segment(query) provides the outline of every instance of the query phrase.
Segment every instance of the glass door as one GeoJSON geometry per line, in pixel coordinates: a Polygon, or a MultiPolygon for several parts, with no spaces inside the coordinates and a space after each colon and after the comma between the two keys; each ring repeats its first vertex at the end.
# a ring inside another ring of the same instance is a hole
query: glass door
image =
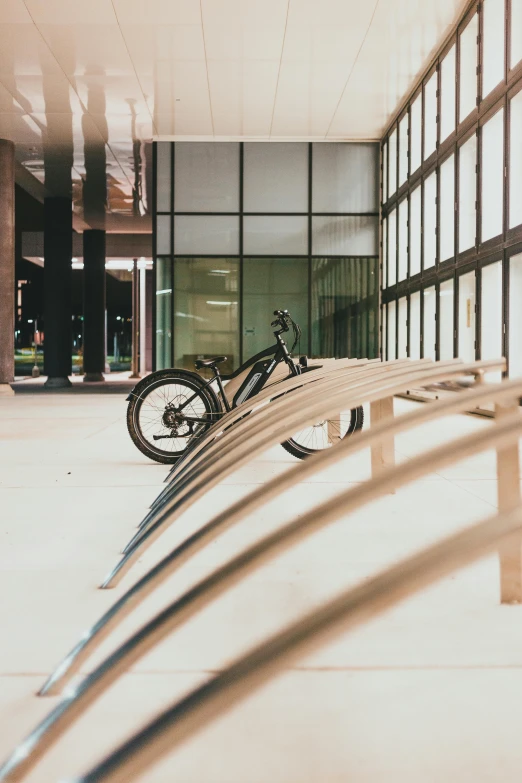
{"type": "Polygon", "coordinates": [[[451,279],[440,284],[439,295],[439,316],[438,320],[439,326],[439,359],[442,360],[452,359],[454,354],[454,281],[451,279]]]}
{"type": "Polygon", "coordinates": [[[421,295],[420,291],[418,291],[410,296],[410,313],[409,326],[410,330],[409,341],[409,357],[412,359],[420,359],[420,340],[421,312],[420,314],[421,295]]]}
{"type": "Polygon", "coordinates": [[[518,253],[510,258],[509,265],[509,378],[515,378],[522,377],[522,309],[521,305],[522,299],[522,253],[518,253]]]}
{"type": "Polygon", "coordinates": [[[408,302],[407,297],[402,297],[398,303],[398,354],[397,358],[402,359],[407,358],[408,354],[407,350],[408,336],[407,326],[408,324],[408,302]]]}
{"type": "MultiPolygon", "coordinates": [[[[502,307],[503,279],[502,261],[498,261],[481,268],[481,292],[480,325],[481,347],[480,353],[482,359],[495,359],[503,356],[503,311],[502,307]]],[[[488,379],[501,380],[501,372],[488,375],[488,379]]]]}
{"type": "Polygon", "coordinates": [[[475,358],[476,324],[476,273],[473,271],[459,277],[459,304],[458,357],[467,362],[473,362],[475,358]]]}
{"type": "Polygon", "coordinates": [[[436,300],[435,285],[424,290],[424,307],[423,330],[423,352],[424,358],[436,359],[436,300]]]}

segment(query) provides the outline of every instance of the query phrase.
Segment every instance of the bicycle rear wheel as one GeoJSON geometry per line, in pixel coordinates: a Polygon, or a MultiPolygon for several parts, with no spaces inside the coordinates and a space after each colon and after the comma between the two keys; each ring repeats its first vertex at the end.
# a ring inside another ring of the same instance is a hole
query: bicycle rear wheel
{"type": "Polygon", "coordinates": [[[286,451],[299,459],[303,459],[317,452],[333,446],[336,442],[349,436],[363,428],[364,420],[364,412],[362,406],[349,411],[340,413],[337,417],[319,422],[298,432],[288,440],[281,444],[286,451]]]}

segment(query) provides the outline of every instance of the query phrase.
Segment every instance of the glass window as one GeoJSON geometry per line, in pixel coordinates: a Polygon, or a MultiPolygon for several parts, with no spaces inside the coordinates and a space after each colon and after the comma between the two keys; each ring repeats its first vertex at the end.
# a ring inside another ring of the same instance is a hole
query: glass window
{"type": "Polygon", "coordinates": [[[460,147],[459,152],[459,229],[458,249],[460,253],[475,246],[476,240],[476,215],[477,181],[476,171],[477,161],[477,137],[475,133],[467,142],[460,147]]]}
{"type": "Polygon", "coordinates": [[[156,220],[157,220],[156,243],[156,252],[159,254],[171,254],[171,215],[157,215],[156,220]]]}
{"type": "Polygon", "coordinates": [[[436,150],[437,138],[437,71],[435,71],[427,83],[424,88],[424,161],[436,150]]]}
{"type": "Polygon", "coordinates": [[[192,259],[175,259],[174,313],[174,350],[175,366],[193,370],[195,361],[199,358],[209,358],[219,355],[227,356],[227,362],[219,366],[223,373],[232,372],[239,364],[239,334],[238,299],[239,261],[231,259],[190,258],[192,259]]]}
{"type": "Polygon", "coordinates": [[[388,146],[387,141],[383,146],[382,159],[383,173],[382,171],[383,181],[383,202],[384,204],[388,199],[388,146]]]}
{"type": "Polygon", "coordinates": [[[522,90],[510,101],[510,159],[509,164],[510,168],[509,193],[509,226],[512,228],[522,224],[522,146],[521,142],[522,136],[522,90]]]}
{"type": "Polygon", "coordinates": [[[455,156],[451,155],[441,166],[440,171],[440,262],[451,259],[455,254],[455,156]]]}
{"type": "Polygon", "coordinates": [[[421,269],[421,187],[420,185],[411,193],[410,202],[410,277],[420,273],[421,269]]]}
{"type": "Polygon", "coordinates": [[[312,355],[316,357],[335,357],[376,358],[379,351],[378,313],[379,309],[378,259],[358,258],[314,258],[312,264],[312,355]]]}
{"type": "Polygon", "coordinates": [[[437,186],[436,172],[434,172],[424,181],[424,227],[423,234],[424,256],[424,270],[434,266],[436,261],[436,220],[437,212],[436,208],[437,186]]]}
{"type": "Polygon", "coordinates": [[[156,168],[157,183],[156,200],[156,208],[158,212],[172,212],[171,181],[171,164],[172,144],[169,142],[159,142],[156,146],[157,167],[156,168]]]}
{"type": "Polygon", "coordinates": [[[275,309],[287,309],[302,329],[300,352],[307,353],[308,347],[308,259],[290,259],[286,258],[264,259],[250,259],[244,259],[243,270],[243,332],[242,336],[243,356],[246,360],[273,343],[272,314],[275,309]]]}
{"type": "Polygon", "coordinates": [[[182,142],[175,145],[175,194],[174,205],[176,212],[239,212],[239,143],[199,142],[182,142]]]}
{"type": "Polygon", "coordinates": [[[313,239],[312,243],[314,255],[357,255],[378,256],[378,217],[366,216],[346,216],[344,217],[313,217],[312,222],[313,239]]]}
{"type": "Polygon", "coordinates": [[[483,0],[483,54],[482,77],[482,98],[486,97],[504,78],[505,46],[505,0],[483,0]]]}
{"type": "Polygon", "coordinates": [[[435,287],[432,286],[424,290],[423,294],[424,302],[423,333],[423,352],[424,358],[436,359],[436,300],[435,287]]]}
{"type": "MultiPolygon", "coordinates": [[[[481,359],[497,359],[503,356],[503,322],[502,301],[503,297],[502,288],[502,262],[498,261],[483,268],[481,274],[482,278],[481,285],[481,359]]],[[[501,380],[501,372],[492,374],[487,378],[501,380]]]]}
{"type": "Polygon", "coordinates": [[[399,245],[398,268],[398,282],[406,279],[408,275],[408,200],[406,197],[399,206],[399,245]]]}
{"type": "Polygon", "coordinates": [[[195,255],[199,254],[218,255],[239,255],[239,218],[232,216],[209,216],[191,215],[189,216],[174,216],[174,250],[176,255],[195,255]]]}
{"type": "Polygon", "coordinates": [[[396,301],[388,302],[387,309],[387,361],[396,360],[396,301]]]}
{"type": "Polygon", "coordinates": [[[389,165],[388,180],[388,197],[391,198],[395,193],[397,189],[397,155],[398,151],[397,136],[397,130],[395,129],[389,136],[388,150],[389,160],[388,167],[389,165]]]}
{"type": "Polygon", "coordinates": [[[359,213],[378,212],[379,206],[379,145],[374,143],[313,143],[312,172],[313,191],[312,198],[312,208],[314,212],[334,212],[359,213]]]}
{"type": "Polygon", "coordinates": [[[172,366],[172,260],[168,258],[156,258],[156,267],[156,369],[164,369],[172,366]]]}
{"type": "Polygon", "coordinates": [[[410,309],[409,328],[410,332],[409,339],[409,357],[412,359],[420,359],[420,326],[421,316],[420,311],[421,293],[418,291],[410,296],[410,309]]]}
{"type": "Polygon", "coordinates": [[[244,218],[244,232],[243,236],[244,252],[248,254],[273,255],[308,255],[308,218],[299,216],[251,216],[244,218]]]}
{"type": "Polygon", "coordinates": [[[451,279],[440,284],[439,297],[439,360],[453,359],[454,353],[454,281],[451,279]]]}
{"type": "Polygon", "coordinates": [[[459,319],[458,342],[458,357],[467,362],[471,362],[475,360],[476,321],[476,278],[475,271],[462,275],[459,279],[459,319]]]}
{"type": "Polygon", "coordinates": [[[308,212],[308,145],[304,143],[244,143],[244,212],[308,212]]]}
{"type": "Polygon", "coordinates": [[[382,225],[382,261],[383,277],[382,286],[384,289],[387,285],[387,263],[388,257],[387,234],[387,218],[383,218],[382,225]]]}
{"type": "Polygon", "coordinates": [[[422,161],[422,93],[419,94],[411,106],[411,121],[410,144],[410,173],[414,173],[420,166],[422,161]]]}
{"type": "Polygon", "coordinates": [[[522,59],[522,0],[511,0],[511,50],[510,65],[513,69],[522,59]]]}
{"type": "Polygon", "coordinates": [[[409,146],[408,134],[409,128],[409,116],[407,112],[399,123],[399,188],[408,179],[409,146]]]}
{"type": "Polygon", "coordinates": [[[442,143],[455,129],[456,125],[456,47],[454,44],[441,63],[441,106],[440,137],[442,143]]]}
{"type": "Polygon", "coordinates": [[[461,122],[477,107],[477,66],[478,48],[477,44],[478,32],[478,17],[476,13],[460,36],[460,84],[459,107],[459,122],[461,122]]]}
{"type": "Polygon", "coordinates": [[[396,268],[397,258],[397,250],[396,246],[397,236],[397,215],[395,207],[390,213],[388,220],[388,274],[387,281],[389,286],[395,285],[397,281],[397,272],[396,268]]]}
{"type": "Polygon", "coordinates": [[[482,128],[481,171],[481,188],[482,192],[481,219],[481,241],[483,242],[502,233],[503,229],[504,158],[504,113],[503,108],[493,116],[482,128]]]}
{"type": "Polygon", "coordinates": [[[398,303],[398,353],[397,358],[402,359],[408,356],[407,350],[408,336],[407,332],[408,316],[408,306],[407,297],[402,297],[398,303]]]}
{"type": "Polygon", "coordinates": [[[510,258],[509,297],[509,378],[516,378],[522,377],[522,341],[520,337],[522,333],[522,309],[520,305],[522,301],[522,252],[510,258]]]}

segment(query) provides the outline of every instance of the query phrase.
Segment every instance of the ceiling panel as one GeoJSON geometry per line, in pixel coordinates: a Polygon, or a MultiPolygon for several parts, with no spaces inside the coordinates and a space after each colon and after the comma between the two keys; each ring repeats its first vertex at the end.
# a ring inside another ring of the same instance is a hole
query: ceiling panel
{"type": "Polygon", "coordinates": [[[209,61],[208,68],[214,130],[215,136],[269,136],[275,96],[279,66],[278,61],[250,61],[240,62],[209,61]]]}
{"type": "Polygon", "coordinates": [[[35,24],[39,25],[46,24],[92,24],[109,25],[115,22],[115,18],[112,0],[64,0],[23,0],[35,24]]]}
{"type": "Polygon", "coordinates": [[[3,0],[0,4],[0,23],[8,23],[12,24],[23,23],[31,23],[32,20],[23,0],[3,0]]]}
{"type": "Polygon", "coordinates": [[[199,25],[201,21],[200,4],[199,0],[113,0],[117,17],[122,25],[150,24],[155,19],[159,20],[162,25],[199,25]]]}
{"type": "Polygon", "coordinates": [[[158,62],[168,62],[205,60],[205,50],[202,25],[158,25],[149,23],[145,25],[124,25],[121,29],[134,65],[139,76],[146,75],[151,76],[155,74],[158,62]]]}
{"type": "Polygon", "coordinates": [[[89,74],[98,75],[117,76],[127,74],[134,74],[134,68],[118,24],[86,24],[45,24],[39,25],[39,29],[51,51],[65,74],[69,76],[89,74]]]}

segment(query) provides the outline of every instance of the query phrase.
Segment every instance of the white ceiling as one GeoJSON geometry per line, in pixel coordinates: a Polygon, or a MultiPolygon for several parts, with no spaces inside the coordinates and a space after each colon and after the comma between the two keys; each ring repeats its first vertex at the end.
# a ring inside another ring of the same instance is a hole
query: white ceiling
{"type": "Polygon", "coordinates": [[[207,0],[0,0],[0,138],[11,138],[17,145],[17,158],[54,192],[60,189],[59,178],[53,176],[71,159],[77,204],[81,205],[81,180],[85,175],[85,150],[106,163],[109,186],[109,210],[119,231],[133,212],[132,191],[135,184],[136,152],[141,153],[141,177],[145,169],[144,143],[153,138],[185,139],[333,140],[380,139],[392,115],[466,5],[465,0],[207,0]]]}

